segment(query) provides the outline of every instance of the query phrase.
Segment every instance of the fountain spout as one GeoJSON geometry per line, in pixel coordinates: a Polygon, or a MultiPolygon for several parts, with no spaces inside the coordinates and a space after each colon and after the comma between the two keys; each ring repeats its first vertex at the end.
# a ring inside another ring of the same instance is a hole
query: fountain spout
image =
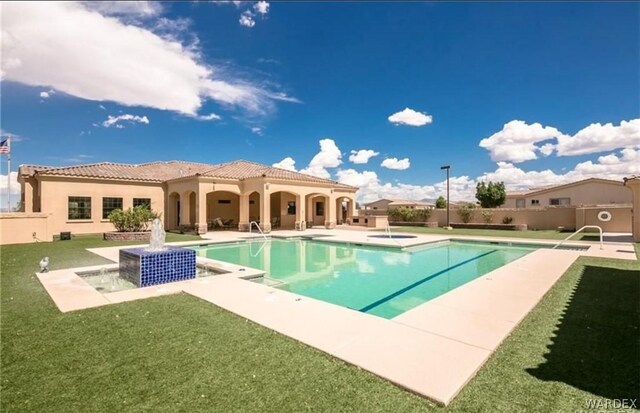
{"type": "Polygon", "coordinates": [[[161,219],[155,218],[152,223],[150,243],[149,247],[146,249],[149,251],[161,251],[165,249],[165,240],[166,234],[162,226],[161,219]]]}

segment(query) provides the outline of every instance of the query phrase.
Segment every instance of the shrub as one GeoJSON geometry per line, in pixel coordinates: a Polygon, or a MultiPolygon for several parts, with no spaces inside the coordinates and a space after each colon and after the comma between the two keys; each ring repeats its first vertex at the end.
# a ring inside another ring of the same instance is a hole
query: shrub
{"type": "Polygon", "coordinates": [[[392,208],[388,210],[388,217],[393,221],[410,222],[419,221],[425,221],[430,217],[431,213],[430,209],[416,209],[405,207],[401,207],[399,208],[392,208]]]}
{"type": "Polygon", "coordinates": [[[138,206],[133,208],[129,208],[124,211],[120,209],[115,209],[109,214],[108,218],[118,232],[139,232],[148,230],[150,224],[154,219],[159,217],[158,213],[151,211],[147,206],[138,206]]]}
{"type": "Polygon", "coordinates": [[[513,218],[509,216],[505,216],[502,221],[503,224],[511,224],[513,220],[513,218]]]}
{"type": "Polygon", "coordinates": [[[416,213],[418,221],[425,222],[427,222],[431,215],[431,209],[427,208],[426,209],[422,209],[416,210],[416,213]]]}
{"type": "Polygon", "coordinates": [[[470,203],[468,203],[458,208],[457,213],[464,224],[465,223],[469,223],[475,214],[474,205],[470,203]]]}
{"type": "Polygon", "coordinates": [[[488,211],[484,210],[486,211],[482,211],[482,217],[484,222],[488,224],[492,222],[493,218],[493,213],[492,211],[488,211]]]}

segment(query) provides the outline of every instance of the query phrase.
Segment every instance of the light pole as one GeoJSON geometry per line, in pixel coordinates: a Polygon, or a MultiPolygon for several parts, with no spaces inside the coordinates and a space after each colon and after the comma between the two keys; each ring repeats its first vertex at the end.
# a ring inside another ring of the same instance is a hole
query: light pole
{"type": "Polygon", "coordinates": [[[450,165],[444,165],[446,166],[441,166],[440,170],[446,170],[447,182],[447,223],[446,228],[450,230],[450,214],[449,193],[449,177],[450,165]]]}

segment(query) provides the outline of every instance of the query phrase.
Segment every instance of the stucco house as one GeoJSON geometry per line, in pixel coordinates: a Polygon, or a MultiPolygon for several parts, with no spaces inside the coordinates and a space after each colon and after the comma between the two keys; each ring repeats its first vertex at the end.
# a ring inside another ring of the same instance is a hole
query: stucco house
{"type": "Polygon", "coordinates": [[[202,234],[213,227],[215,222],[223,221],[229,226],[247,232],[251,221],[258,221],[263,231],[268,232],[273,226],[302,230],[311,224],[332,228],[353,216],[357,188],[333,181],[243,160],[219,164],[210,164],[180,161],[162,161],[140,164],[127,164],[107,162],[61,167],[20,165],[18,179],[21,185],[23,213],[39,212],[48,214],[51,234],[66,231],[78,234],[113,231],[113,227],[107,218],[109,212],[116,208],[126,209],[138,205],[147,205],[162,215],[166,229],[193,228],[202,234]]]}
{"type": "Polygon", "coordinates": [[[632,203],[632,195],[622,182],[597,178],[590,178],[566,184],[532,188],[525,191],[513,191],[507,192],[504,208],[537,208],[545,206],[583,206],[606,205],[628,205],[632,203]]]}

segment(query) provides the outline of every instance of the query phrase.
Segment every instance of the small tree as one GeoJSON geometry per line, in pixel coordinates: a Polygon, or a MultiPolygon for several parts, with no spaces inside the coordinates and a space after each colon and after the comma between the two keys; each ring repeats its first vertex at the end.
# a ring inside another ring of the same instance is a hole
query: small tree
{"type": "Polygon", "coordinates": [[[487,224],[491,223],[493,218],[493,213],[494,212],[485,210],[486,211],[482,211],[482,215],[483,221],[487,224]]]}
{"type": "Polygon", "coordinates": [[[148,230],[149,225],[154,219],[159,217],[159,214],[150,210],[147,206],[142,205],[132,208],[128,208],[127,210],[115,209],[107,216],[118,232],[139,232],[148,230]]]}
{"type": "Polygon", "coordinates": [[[435,203],[435,207],[438,209],[443,209],[447,207],[447,203],[444,197],[443,196],[439,196],[436,201],[435,203]]]}
{"type": "Polygon", "coordinates": [[[503,182],[498,182],[494,183],[490,181],[487,185],[485,182],[479,182],[476,187],[476,197],[480,203],[481,207],[486,208],[494,208],[504,204],[506,197],[505,187],[503,182]]]}
{"type": "Polygon", "coordinates": [[[417,220],[423,222],[427,222],[431,215],[431,209],[427,208],[423,209],[416,210],[417,220]]]}
{"type": "Polygon", "coordinates": [[[473,217],[475,212],[475,205],[470,203],[468,203],[458,208],[457,213],[464,224],[465,223],[469,223],[473,217]]]}

